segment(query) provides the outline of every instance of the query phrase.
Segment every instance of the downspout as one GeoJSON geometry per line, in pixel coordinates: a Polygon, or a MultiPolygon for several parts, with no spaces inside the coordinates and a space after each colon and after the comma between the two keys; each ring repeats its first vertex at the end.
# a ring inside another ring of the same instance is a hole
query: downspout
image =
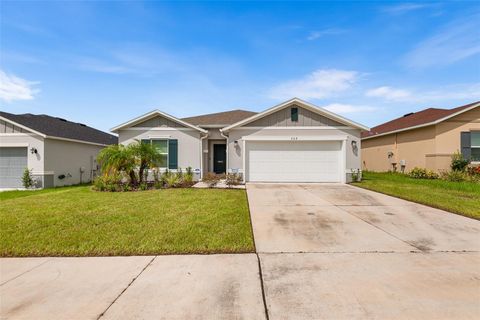
{"type": "Polygon", "coordinates": [[[229,165],[229,136],[224,134],[222,130],[223,129],[219,129],[220,135],[226,139],[226,173],[228,173],[229,165]]]}
{"type": "Polygon", "coordinates": [[[203,140],[207,138],[208,136],[208,132],[205,136],[201,136],[200,139],[200,180],[204,179],[203,178],[203,159],[204,161],[203,154],[203,140]]]}

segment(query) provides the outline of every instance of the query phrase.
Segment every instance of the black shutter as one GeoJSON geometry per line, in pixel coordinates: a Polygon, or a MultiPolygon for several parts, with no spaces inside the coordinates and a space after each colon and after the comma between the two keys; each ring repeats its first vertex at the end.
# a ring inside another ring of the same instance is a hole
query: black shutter
{"type": "Polygon", "coordinates": [[[460,142],[461,148],[461,153],[465,160],[466,158],[468,161],[471,157],[471,133],[469,132],[461,132],[461,144],[460,142]]]}
{"type": "Polygon", "coordinates": [[[172,140],[168,140],[169,145],[168,152],[168,168],[171,169],[177,169],[178,167],[178,140],[174,139],[170,139],[172,140]]]}

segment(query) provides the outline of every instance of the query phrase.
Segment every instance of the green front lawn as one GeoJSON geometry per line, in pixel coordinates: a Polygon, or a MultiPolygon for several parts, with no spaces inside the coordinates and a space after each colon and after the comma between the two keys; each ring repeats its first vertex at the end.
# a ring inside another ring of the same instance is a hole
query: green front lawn
{"type": "Polygon", "coordinates": [[[145,255],[189,253],[253,252],[254,246],[245,190],[197,189],[168,189],[147,191],[110,193],[92,191],[90,186],[49,189],[42,191],[16,191],[0,193],[0,229],[0,256],[88,256],[111,255],[145,255]]]}
{"type": "Polygon", "coordinates": [[[394,173],[363,172],[363,182],[352,183],[354,185],[364,188],[434,207],[476,219],[480,219],[480,184],[471,182],[453,182],[441,180],[414,179],[402,174],[394,173]]]}

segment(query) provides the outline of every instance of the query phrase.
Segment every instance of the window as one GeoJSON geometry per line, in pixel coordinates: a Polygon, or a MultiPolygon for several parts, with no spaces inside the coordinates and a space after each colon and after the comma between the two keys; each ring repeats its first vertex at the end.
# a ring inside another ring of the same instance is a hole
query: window
{"type": "Polygon", "coordinates": [[[152,144],[156,149],[160,155],[160,158],[157,164],[159,168],[167,168],[168,166],[168,140],[152,140],[152,144]]]}
{"type": "Polygon", "coordinates": [[[471,134],[471,155],[472,161],[476,161],[476,162],[480,161],[480,131],[472,131],[471,134]]]}
{"type": "Polygon", "coordinates": [[[142,139],[141,142],[146,143],[152,144],[156,149],[160,155],[160,158],[156,165],[160,168],[178,169],[178,139],[142,139]]]}
{"type": "Polygon", "coordinates": [[[155,148],[160,155],[160,158],[158,162],[157,161],[157,166],[160,168],[168,168],[168,150],[169,152],[168,144],[169,146],[168,140],[162,139],[163,140],[155,139],[150,139],[152,140],[145,139],[147,140],[142,140],[142,143],[151,143],[155,148]]]}
{"type": "Polygon", "coordinates": [[[298,122],[298,108],[296,107],[292,107],[291,110],[291,121],[294,122],[298,122]]]}

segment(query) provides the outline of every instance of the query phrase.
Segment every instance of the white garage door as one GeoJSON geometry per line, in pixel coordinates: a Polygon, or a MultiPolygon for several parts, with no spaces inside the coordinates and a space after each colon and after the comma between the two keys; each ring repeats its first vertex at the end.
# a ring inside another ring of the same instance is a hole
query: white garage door
{"type": "Polygon", "coordinates": [[[0,188],[18,188],[22,187],[22,180],[21,180],[23,172],[27,166],[27,147],[0,147],[0,188]]]}
{"type": "Polygon", "coordinates": [[[246,146],[248,151],[246,157],[247,181],[256,182],[341,182],[341,141],[247,141],[246,146]]]}

